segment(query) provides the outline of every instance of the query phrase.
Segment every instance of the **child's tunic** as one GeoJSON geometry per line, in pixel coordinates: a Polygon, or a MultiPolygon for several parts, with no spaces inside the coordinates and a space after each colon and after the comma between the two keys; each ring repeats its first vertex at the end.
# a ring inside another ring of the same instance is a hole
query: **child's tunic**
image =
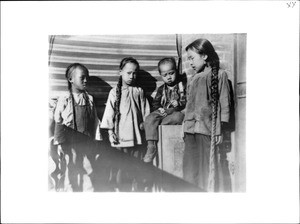
{"type": "MultiPolygon", "coordinates": [[[[211,135],[211,119],[212,115],[211,98],[211,76],[212,72],[210,67],[206,67],[204,71],[200,73],[194,75],[189,81],[187,88],[187,101],[184,121],[183,125],[183,131],[187,133],[193,134],[197,133],[198,134],[211,135]]],[[[219,78],[218,87],[219,97],[217,118],[216,123],[216,134],[219,135],[221,134],[221,122],[228,122],[230,115],[230,90],[227,75],[225,71],[219,69],[218,80],[219,78]]]]}
{"type": "MultiPolygon", "coordinates": [[[[74,98],[74,104],[73,106],[71,94],[69,93],[60,97],[59,97],[54,115],[54,119],[57,124],[61,124],[76,130],[86,135],[87,135],[93,139],[100,140],[102,139],[100,132],[100,120],[98,119],[96,109],[93,101],[93,97],[91,95],[82,93],[72,93],[74,98]],[[85,99],[85,96],[88,96],[89,99],[85,99]],[[75,112],[75,120],[74,117],[74,110],[75,112]],[[89,101],[87,105],[87,100],[89,101]]],[[[60,136],[61,133],[55,132],[55,144],[61,144],[64,139],[64,136],[60,136]]]]}
{"type": "MultiPolygon", "coordinates": [[[[120,110],[119,133],[119,144],[112,144],[113,147],[132,147],[137,144],[139,145],[142,144],[142,134],[140,129],[140,125],[144,122],[145,118],[150,112],[150,107],[148,102],[144,95],[143,91],[140,87],[126,86],[122,86],[120,106],[120,110]]],[[[115,114],[114,108],[116,99],[116,86],[110,91],[107,102],[101,125],[101,128],[106,129],[110,129],[115,132],[116,128],[114,120],[115,114]]]]}

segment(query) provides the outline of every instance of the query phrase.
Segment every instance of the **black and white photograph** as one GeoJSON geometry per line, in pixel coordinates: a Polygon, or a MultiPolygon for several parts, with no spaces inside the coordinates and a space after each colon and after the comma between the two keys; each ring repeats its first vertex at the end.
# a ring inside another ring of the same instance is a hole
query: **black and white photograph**
{"type": "Polygon", "coordinates": [[[49,113],[49,190],[61,191],[148,192],[160,191],[165,192],[244,192],[246,188],[245,128],[246,92],[246,34],[175,34],[171,35],[90,35],[83,36],[61,35],[49,35],[49,82],[50,86],[49,113]]]}
{"type": "Polygon", "coordinates": [[[174,1],[167,0],[149,1],[122,1],[1,1],[1,123],[1,223],[299,223],[299,23],[299,1],[174,1]]]}

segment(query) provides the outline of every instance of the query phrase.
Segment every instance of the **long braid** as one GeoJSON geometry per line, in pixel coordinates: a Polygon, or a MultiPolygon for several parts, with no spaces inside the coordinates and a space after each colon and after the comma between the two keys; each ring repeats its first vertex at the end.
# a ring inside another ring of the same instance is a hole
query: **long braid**
{"type": "Polygon", "coordinates": [[[119,129],[120,113],[120,104],[121,100],[122,86],[122,76],[120,76],[117,84],[116,91],[116,100],[114,106],[115,118],[114,116],[115,128],[115,132],[118,142],[119,136],[119,129]]]}
{"type": "MultiPolygon", "coordinates": [[[[114,119],[115,127],[114,134],[115,132],[117,142],[119,142],[119,124],[121,115],[120,112],[120,107],[122,91],[122,82],[123,80],[121,75],[117,84],[116,91],[116,100],[114,104],[114,119]]],[[[132,57],[126,57],[121,60],[119,68],[120,68],[120,71],[124,68],[127,63],[132,63],[136,65],[136,69],[138,72],[139,68],[139,64],[137,60],[132,57]]]]}
{"type": "Polygon", "coordinates": [[[219,61],[215,61],[217,62],[211,62],[210,65],[212,69],[211,84],[211,90],[212,110],[212,117],[211,138],[210,154],[209,167],[209,172],[208,187],[208,191],[215,191],[216,189],[216,180],[217,174],[216,170],[217,168],[216,163],[217,165],[216,140],[216,125],[218,109],[218,101],[219,97],[218,88],[218,77],[219,65],[219,61]]]}

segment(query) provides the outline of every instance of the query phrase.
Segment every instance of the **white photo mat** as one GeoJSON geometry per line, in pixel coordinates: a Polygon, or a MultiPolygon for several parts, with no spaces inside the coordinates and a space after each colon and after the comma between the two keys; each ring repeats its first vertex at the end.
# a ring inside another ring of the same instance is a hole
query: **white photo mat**
{"type": "Polygon", "coordinates": [[[248,1],[190,1],[159,1],[147,2],[141,1],[91,2],[77,1],[75,2],[1,2],[1,216],[2,222],[11,223],[25,222],[36,223],[182,223],[271,222],[291,222],[295,223],[299,221],[299,2],[281,1],[252,2],[248,1]],[[65,35],[142,34],[175,34],[178,33],[247,33],[247,113],[246,129],[247,193],[222,193],[218,194],[202,193],[63,193],[48,192],[48,151],[48,58],[48,35],[65,35]]]}

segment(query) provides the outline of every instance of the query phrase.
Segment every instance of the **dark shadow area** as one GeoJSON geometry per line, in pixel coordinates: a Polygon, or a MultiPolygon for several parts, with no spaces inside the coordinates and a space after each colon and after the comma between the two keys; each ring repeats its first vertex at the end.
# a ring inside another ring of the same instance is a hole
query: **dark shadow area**
{"type": "Polygon", "coordinates": [[[140,160],[130,156],[106,145],[99,143],[98,144],[97,150],[100,150],[100,154],[99,158],[96,162],[98,168],[95,168],[95,172],[98,180],[95,180],[94,185],[95,191],[114,191],[115,183],[113,179],[109,179],[112,170],[121,170],[127,173],[134,180],[133,183],[124,182],[123,184],[128,186],[121,186],[120,190],[124,192],[150,192],[154,191],[175,192],[197,192],[202,190],[195,186],[188,183],[181,179],[174,176],[140,160]],[[132,184],[133,188],[136,190],[132,190],[132,184]]]}
{"type": "Polygon", "coordinates": [[[96,76],[90,76],[87,85],[87,90],[89,94],[93,96],[96,107],[98,118],[101,119],[103,115],[105,109],[105,105],[110,91],[112,88],[111,86],[100,78],[96,76]]]}
{"type": "Polygon", "coordinates": [[[232,132],[235,131],[235,109],[234,94],[232,82],[231,80],[228,80],[229,84],[230,92],[230,101],[231,105],[230,110],[230,118],[229,123],[227,129],[228,127],[228,130],[232,132]]]}
{"type": "MultiPolygon", "coordinates": [[[[89,176],[90,176],[95,192],[106,192],[115,191],[118,187],[118,191],[129,192],[150,192],[154,191],[173,192],[201,192],[202,190],[191,184],[181,179],[159,169],[127,154],[111,147],[106,142],[95,141],[84,135],[67,127],[65,129],[67,135],[71,136],[78,141],[83,142],[92,147],[87,151],[89,158],[95,158],[90,161],[93,171],[89,176]],[[118,185],[111,173],[115,170],[120,170],[127,174],[133,181],[129,182],[121,182],[122,186],[118,185]]],[[[58,167],[63,167],[59,163],[62,161],[58,160],[58,167]]],[[[50,153],[55,154],[55,150],[50,153]]],[[[63,173],[63,170],[58,171],[63,173]]],[[[85,150],[83,146],[83,150],[85,150]]]]}
{"type": "Polygon", "coordinates": [[[144,70],[140,70],[137,75],[137,80],[136,78],[137,84],[137,85],[143,89],[145,93],[145,95],[148,100],[150,105],[152,105],[152,103],[153,99],[151,95],[156,89],[157,85],[156,86],[157,79],[153,77],[150,73],[144,70]]]}
{"type": "Polygon", "coordinates": [[[178,77],[178,81],[183,83],[185,87],[187,84],[187,77],[186,73],[181,73],[183,74],[179,74],[178,77]]]}

